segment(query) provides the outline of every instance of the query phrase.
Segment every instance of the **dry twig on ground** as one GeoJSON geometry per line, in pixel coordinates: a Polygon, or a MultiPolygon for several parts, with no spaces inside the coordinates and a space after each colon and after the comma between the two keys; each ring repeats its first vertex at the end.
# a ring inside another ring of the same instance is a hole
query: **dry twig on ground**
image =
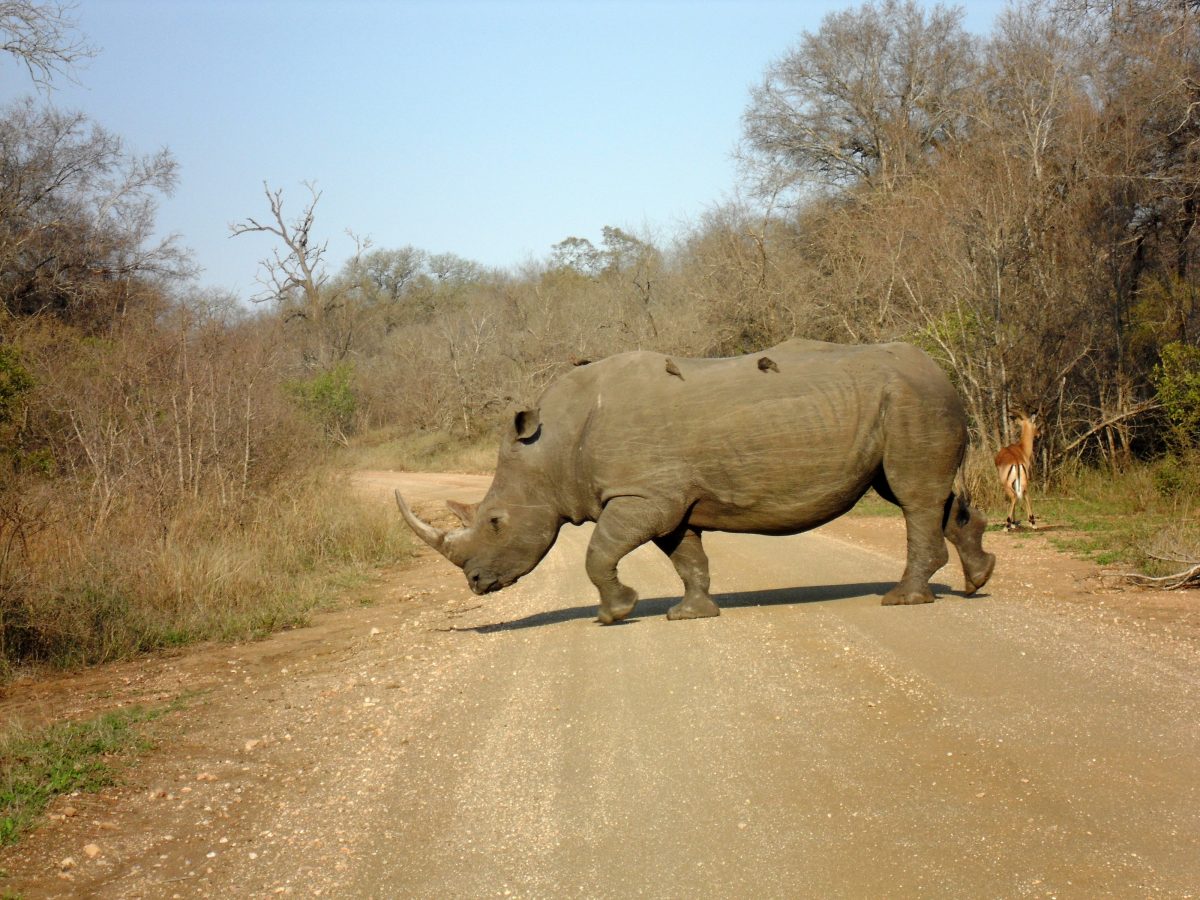
{"type": "Polygon", "coordinates": [[[1196,562],[1188,568],[1170,575],[1158,577],[1149,576],[1138,573],[1126,573],[1123,577],[1128,581],[1139,586],[1150,587],[1165,590],[1175,590],[1193,587],[1200,587],[1200,562],[1196,562]]]}

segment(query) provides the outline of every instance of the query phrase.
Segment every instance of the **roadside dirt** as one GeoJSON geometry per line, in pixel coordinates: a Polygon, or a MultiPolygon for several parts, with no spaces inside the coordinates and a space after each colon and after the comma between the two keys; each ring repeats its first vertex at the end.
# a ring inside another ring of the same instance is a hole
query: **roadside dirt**
{"type": "MultiPolygon", "coordinates": [[[[0,699],[0,716],[36,721],[85,716],[128,704],[185,703],[153,726],[158,747],[125,773],[122,787],[56,801],[44,825],[0,856],[0,889],[25,897],[494,896],[1191,896],[1200,881],[1200,667],[1200,596],[1116,591],[1093,567],[1055,553],[1044,535],[989,533],[985,543],[1000,557],[995,578],[978,598],[962,599],[956,561],[937,575],[939,601],[925,608],[883,608],[877,602],[903,566],[901,519],[849,517],[797,538],[707,537],[721,618],[668,624],[662,614],[679,589],[669,566],[650,549],[630,556],[621,572],[646,598],[627,626],[594,625],[594,593],[582,573],[586,529],[566,528],[553,554],[520,585],[484,599],[469,594],[458,570],[429,553],[362,592],[365,605],[319,616],[313,625],[252,644],[211,647],[8,687],[0,699]]],[[[482,496],[487,478],[372,472],[358,482],[385,503],[396,486],[426,512],[447,495],[468,501],[482,496]]]]}

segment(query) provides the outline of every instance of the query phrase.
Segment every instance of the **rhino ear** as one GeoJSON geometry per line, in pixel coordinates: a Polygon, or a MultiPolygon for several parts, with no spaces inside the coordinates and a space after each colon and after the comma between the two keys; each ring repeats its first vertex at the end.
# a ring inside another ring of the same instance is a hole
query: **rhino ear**
{"type": "Polygon", "coordinates": [[[536,440],[540,432],[541,426],[539,409],[525,410],[517,412],[514,418],[514,426],[517,440],[527,443],[531,443],[536,440]]]}
{"type": "Polygon", "coordinates": [[[470,528],[473,524],[479,503],[467,504],[452,500],[447,500],[446,504],[452,513],[457,517],[464,527],[470,528]]]}

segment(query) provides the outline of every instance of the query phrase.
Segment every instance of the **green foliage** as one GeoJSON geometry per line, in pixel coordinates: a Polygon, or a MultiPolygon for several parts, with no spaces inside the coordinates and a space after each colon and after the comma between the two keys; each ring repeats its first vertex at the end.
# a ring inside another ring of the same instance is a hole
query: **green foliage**
{"type": "Polygon", "coordinates": [[[958,369],[950,358],[948,351],[959,354],[979,346],[984,330],[981,326],[978,314],[973,308],[967,307],[947,311],[910,336],[909,340],[930,355],[956,384],[960,380],[958,369]]]}
{"type": "Polygon", "coordinates": [[[24,395],[35,385],[32,377],[22,363],[20,356],[16,349],[10,346],[0,345],[0,427],[12,421],[24,395]]]}
{"type": "Polygon", "coordinates": [[[24,416],[22,411],[36,382],[16,348],[10,345],[0,345],[0,460],[6,468],[10,466],[16,470],[47,476],[53,473],[55,468],[53,455],[49,450],[42,448],[32,450],[20,447],[21,422],[24,416]]]}
{"type": "Polygon", "coordinates": [[[20,452],[16,458],[20,471],[48,478],[54,476],[58,470],[53,454],[49,449],[43,448],[20,452]]]}
{"type": "Polygon", "coordinates": [[[1173,341],[1162,348],[1160,364],[1154,370],[1153,378],[1158,397],[1171,423],[1170,441],[1178,448],[1185,448],[1200,442],[1200,347],[1173,341]]]}
{"type": "Polygon", "coordinates": [[[603,255],[588,239],[571,236],[552,246],[551,263],[552,269],[573,271],[586,276],[595,276],[601,269],[603,262],[603,255]]]}
{"type": "Polygon", "coordinates": [[[134,707],[105,714],[89,721],[62,723],[30,733],[14,729],[0,736],[0,847],[14,844],[56,796],[77,791],[94,792],[114,782],[112,761],[116,755],[144,749],[150,745],[138,727],[161,716],[173,707],[153,709],[134,707]]]}
{"type": "Polygon", "coordinates": [[[1200,451],[1194,450],[1188,451],[1184,450],[1168,455],[1154,467],[1153,476],[1154,485],[1158,493],[1166,498],[1183,497],[1200,497],[1200,451]]]}
{"type": "Polygon", "coordinates": [[[1138,292],[1137,300],[1130,312],[1129,347],[1134,354],[1155,354],[1161,346],[1185,339],[1199,311],[1196,284],[1171,273],[1166,273],[1147,281],[1138,292]]]}
{"type": "Polygon", "coordinates": [[[615,226],[603,226],[602,231],[602,249],[596,247],[586,238],[571,236],[551,247],[550,268],[555,271],[570,271],[591,278],[606,274],[618,275],[622,273],[629,273],[657,262],[660,256],[659,251],[651,245],[615,226]]]}
{"type": "Polygon", "coordinates": [[[341,362],[324,371],[305,379],[288,382],[287,389],[291,396],[310,417],[319,424],[330,439],[344,443],[347,435],[351,430],[357,403],[352,386],[354,366],[347,362],[341,362]]]}

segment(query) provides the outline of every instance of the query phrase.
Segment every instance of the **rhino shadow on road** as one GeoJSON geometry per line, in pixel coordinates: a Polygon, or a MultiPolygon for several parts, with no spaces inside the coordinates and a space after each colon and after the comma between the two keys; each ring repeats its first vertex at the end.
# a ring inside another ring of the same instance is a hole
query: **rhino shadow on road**
{"type": "MultiPolygon", "coordinates": [[[[858,583],[797,587],[718,594],[721,609],[816,603],[862,597],[880,597],[893,586],[893,582],[864,582],[858,583]]],[[[510,621],[504,621],[471,627],[456,627],[449,630],[468,631],[483,634],[549,626],[580,619],[596,620],[596,604],[589,604],[545,611],[510,621]]],[[[663,615],[670,606],[680,601],[678,595],[640,600],[633,614],[618,624],[633,624],[645,618],[663,615]]],[[[932,584],[931,588],[939,594],[965,596],[961,593],[943,584],[932,584]]]]}

